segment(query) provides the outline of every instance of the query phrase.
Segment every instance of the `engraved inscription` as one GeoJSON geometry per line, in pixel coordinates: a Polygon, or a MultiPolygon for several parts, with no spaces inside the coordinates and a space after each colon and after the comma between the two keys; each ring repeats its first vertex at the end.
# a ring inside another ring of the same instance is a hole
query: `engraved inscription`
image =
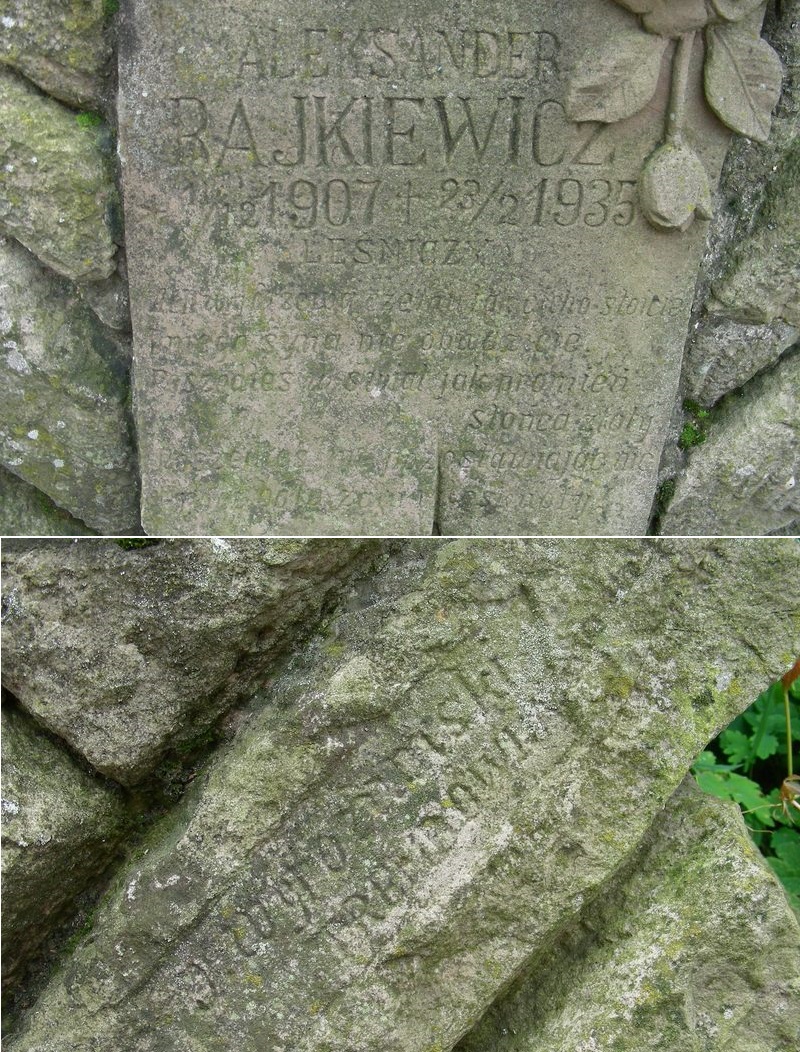
{"type": "MultiPolygon", "coordinates": [[[[412,15],[384,24],[367,5],[327,13],[313,0],[269,0],[258,8],[214,0],[198,24],[184,18],[179,31],[140,0],[136,3],[135,61],[123,60],[121,138],[127,208],[142,239],[129,245],[137,351],[136,406],[143,435],[145,522],[157,532],[228,530],[239,532],[643,532],[650,512],[661,444],[669,423],[702,238],[690,231],[679,241],[653,231],[642,211],[641,167],[658,143],[659,130],[645,109],[617,121],[573,113],[574,86],[588,48],[631,25],[623,6],[587,0],[508,0],[501,25],[489,5],[477,0],[468,14],[434,0],[423,21],[412,15]],[[200,486],[191,510],[173,494],[190,492],[200,486]]],[[[691,116],[707,172],[718,170],[726,138],[705,107],[691,116]]],[[[667,58],[652,103],[666,105],[667,58]]]]}

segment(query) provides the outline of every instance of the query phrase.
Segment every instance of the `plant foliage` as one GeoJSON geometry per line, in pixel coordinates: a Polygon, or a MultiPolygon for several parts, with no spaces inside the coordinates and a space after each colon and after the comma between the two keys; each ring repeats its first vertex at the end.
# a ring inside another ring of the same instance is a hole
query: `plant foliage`
{"type": "MultiPolygon", "coordinates": [[[[800,914],[800,811],[786,813],[781,806],[779,786],[786,773],[786,725],[782,686],[778,681],[766,691],[701,754],[693,768],[695,777],[702,790],[720,798],[737,802],[746,814],[745,820],[753,838],[784,887],[795,910],[800,914]]],[[[796,679],[788,689],[795,767],[800,756],[800,679],[796,679]]]]}

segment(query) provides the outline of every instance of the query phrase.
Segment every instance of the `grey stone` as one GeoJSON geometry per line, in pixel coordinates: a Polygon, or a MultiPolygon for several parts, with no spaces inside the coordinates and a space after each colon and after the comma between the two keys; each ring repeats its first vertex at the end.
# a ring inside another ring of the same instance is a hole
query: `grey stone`
{"type": "Polygon", "coordinates": [[[15,979],[50,932],[70,911],[73,898],[95,883],[112,858],[126,829],[125,809],[119,793],[84,772],[66,752],[48,739],[28,716],[4,706],[2,713],[2,776],[3,985],[15,979]]]}
{"type": "MultiPolygon", "coordinates": [[[[118,272],[104,281],[77,285],[79,293],[103,323],[116,331],[130,333],[130,313],[127,281],[122,278],[118,272]]],[[[130,348],[127,341],[125,345],[127,351],[126,358],[130,360],[130,348]]]]}
{"type": "Polygon", "coordinates": [[[712,406],[730,392],[744,386],[759,372],[775,364],[784,352],[800,338],[799,330],[779,320],[767,325],[738,322],[719,314],[710,314],[703,319],[689,340],[683,376],[686,396],[704,406],[712,406]]]}
{"type": "Polygon", "coordinates": [[[0,536],[6,537],[21,536],[65,536],[90,535],[94,533],[87,526],[53,503],[46,495],[4,468],[0,467],[0,536]]]}
{"type": "Polygon", "coordinates": [[[106,28],[106,0],[19,0],[0,0],[0,23],[3,29],[0,39],[0,61],[19,70],[48,93],[72,105],[79,106],[102,104],[105,91],[105,79],[109,71],[112,48],[106,28]]]}
{"type": "Polygon", "coordinates": [[[714,1052],[796,1052],[800,1038],[800,929],[785,896],[748,836],[738,808],[702,794],[689,778],[654,824],[625,873],[584,910],[579,922],[567,931],[507,998],[491,1008],[484,1020],[457,1047],[457,1052],[589,1052],[610,1049],[619,1052],[682,1052],[694,1048],[714,1052]]]}
{"type": "Polygon", "coordinates": [[[100,906],[93,931],[43,993],[13,1046],[15,1052],[124,1047],[127,1052],[180,1049],[412,1052],[450,1049],[519,973],[555,944],[636,848],[704,743],[779,672],[796,643],[800,553],[796,542],[537,542],[472,540],[405,545],[258,698],[233,742],[195,782],[179,812],[152,833],[100,906]]]}
{"type": "MultiPolygon", "coordinates": [[[[312,0],[245,5],[209,2],[200,10],[133,0],[122,17],[119,114],[135,346],[135,401],[142,453],[143,523],[150,533],[538,533],[643,533],[677,390],[688,316],[707,228],[699,217],[685,233],[652,229],[643,215],[635,191],[645,160],[664,136],[674,44],[647,34],[622,6],[590,0],[510,0],[502,7],[479,0],[466,13],[444,1],[327,8],[312,0]]],[[[685,150],[658,187],[690,170],[701,214],[716,180],[729,136],[703,98],[699,35],[687,71],[685,150]]]]}
{"type": "Polygon", "coordinates": [[[220,714],[251,691],[254,678],[266,677],[299,622],[317,617],[328,596],[365,547],[360,542],[256,541],[244,546],[219,539],[162,543],[141,549],[126,549],[111,541],[86,542],[66,549],[61,546],[16,550],[7,543],[3,550],[4,589],[9,610],[4,623],[3,682],[40,722],[64,739],[100,771],[127,785],[142,780],[169,749],[180,751],[205,736],[220,714]]]}
{"type": "Polygon", "coordinates": [[[13,73],[0,69],[0,233],[12,234],[46,265],[72,280],[103,280],[114,272],[116,246],[113,241],[110,224],[116,197],[109,152],[108,130],[85,115],[76,114],[58,102],[48,98],[13,73]]]}
{"type": "Polygon", "coordinates": [[[763,208],[751,237],[741,246],[728,274],[714,286],[714,293],[728,315],[736,320],[765,323],[781,320],[792,326],[800,326],[800,212],[797,206],[800,183],[800,136],[787,152],[769,184],[763,208]]]}
{"type": "Polygon", "coordinates": [[[22,247],[0,236],[0,374],[4,391],[0,414],[0,455],[4,465],[96,531],[123,534],[139,532],[137,467],[129,410],[129,380],[124,366],[125,346],[117,335],[104,328],[69,283],[39,265],[22,247]]]}
{"type": "Polygon", "coordinates": [[[792,352],[770,372],[753,380],[739,396],[731,396],[721,404],[712,424],[708,440],[693,450],[684,473],[677,479],[674,499],[661,520],[660,533],[698,535],[758,535],[778,532],[800,515],[800,355],[792,352]]]}

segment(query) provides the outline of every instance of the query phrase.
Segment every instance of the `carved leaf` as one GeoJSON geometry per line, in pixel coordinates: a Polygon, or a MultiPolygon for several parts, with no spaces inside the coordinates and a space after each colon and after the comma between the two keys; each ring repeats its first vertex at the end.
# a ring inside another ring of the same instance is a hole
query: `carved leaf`
{"type": "Polygon", "coordinates": [[[756,8],[760,7],[764,0],[712,0],[713,7],[718,16],[727,21],[732,22],[738,21],[753,12],[756,8]]]}
{"type": "Polygon", "coordinates": [[[660,0],[651,4],[651,11],[645,15],[643,21],[645,29],[649,32],[674,37],[706,27],[709,17],[705,0],[660,0]]]}
{"type": "Polygon", "coordinates": [[[576,72],[567,90],[566,107],[568,115],[575,121],[599,121],[605,123],[613,123],[630,116],[644,107],[655,93],[659,77],[661,62],[668,40],[635,29],[631,29],[617,34],[587,57],[585,67],[576,72]]]}
{"type": "Polygon", "coordinates": [[[756,36],[748,25],[734,23],[710,28],[706,31],[708,51],[705,67],[705,89],[709,104],[720,119],[733,130],[758,141],[767,141],[770,132],[772,111],[780,95],[783,72],[780,60],[770,44],[756,36]]]}

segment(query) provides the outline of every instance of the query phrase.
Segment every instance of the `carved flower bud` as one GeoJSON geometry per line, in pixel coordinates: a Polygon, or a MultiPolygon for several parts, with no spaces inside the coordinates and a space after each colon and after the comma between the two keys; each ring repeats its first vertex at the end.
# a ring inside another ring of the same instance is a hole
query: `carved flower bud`
{"type": "Polygon", "coordinates": [[[639,188],[640,203],[644,214],[651,224],[659,228],[685,230],[690,226],[696,214],[705,219],[710,219],[712,215],[712,203],[707,174],[698,156],[689,148],[681,144],[668,142],[658,148],[645,163],[639,188]]]}
{"type": "Polygon", "coordinates": [[[738,21],[748,15],[762,5],[763,0],[711,0],[712,7],[718,16],[725,21],[734,22],[738,21]]]}

